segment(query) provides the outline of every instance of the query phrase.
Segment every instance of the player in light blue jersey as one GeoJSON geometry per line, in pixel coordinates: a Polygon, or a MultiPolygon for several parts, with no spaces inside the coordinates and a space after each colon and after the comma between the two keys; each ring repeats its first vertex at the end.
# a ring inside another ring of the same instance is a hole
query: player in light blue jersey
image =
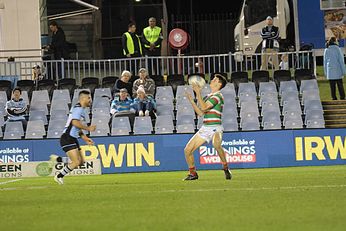
{"type": "MultiPolygon", "coordinates": [[[[95,131],[96,125],[85,126],[82,122],[86,116],[88,116],[85,112],[85,108],[91,106],[91,96],[89,91],[82,90],[79,94],[79,101],[71,110],[64,130],[61,136],[60,141],[61,148],[65,151],[71,162],[66,165],[54,179],[58,184],[63,184],[63,177],[76,168],[84,162],[84,158],[81,153],[79,144],[77,139],[80,137],[89,145],[93,145],[94,144],[93,140],[88,137],[84,134],[82,130],[95,131]]],[[[55,155],[51,155],[51,160],[61,162],[62,158],[55,155]]]]}

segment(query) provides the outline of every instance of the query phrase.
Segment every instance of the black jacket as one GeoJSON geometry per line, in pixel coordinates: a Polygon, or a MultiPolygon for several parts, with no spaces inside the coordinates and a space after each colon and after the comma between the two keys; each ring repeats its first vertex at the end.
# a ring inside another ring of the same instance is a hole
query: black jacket
{"type": "Polygon", "coordinates": [[[56,33],[53,33],[52,37],[52,41],[50,45],[50,48],[53,50],[55,59],[58,60],[62,58],[67,59],[68,57],[68,47],[66,42],[66,38],[63,30],[59,27],[56,33]]]}
{"type": "Polygon", "coordinates": [[[116,93],[120,92],[120,89],[125,88],[126,88],[130,97],[132,96],[132,86],[133,86],[131,82],[126,83],[119,79],[117,79],[114,86],[114,93],[116,93]]]}
{"type": "Polygon", "coordinates": [[[271,29],[267,26],[263,28],[262,29],[261,34],[263,41],[262,45],[262,49],[266,48],[277,49],[279,48],[278,37],[279,39],[279,28],[273,25],[272,27],[271,25],[271,29]]]}

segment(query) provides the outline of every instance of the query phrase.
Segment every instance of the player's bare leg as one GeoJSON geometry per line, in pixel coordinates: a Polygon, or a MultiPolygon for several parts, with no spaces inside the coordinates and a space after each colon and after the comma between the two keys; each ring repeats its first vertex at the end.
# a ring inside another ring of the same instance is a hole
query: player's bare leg
{"type": "Polygon", "coordinates": [[[189,141],[185,147],[184,150],[185,158],[189,168],[189,175],[183,180],[194,180],[198,179],[198,175],[196,171],[193,154],[195,150],[206,142],[205,140],[201,138],[198,134],[195,134],[189,141]]]}
{"type": "Polygon", "coordinates": [[[216,150],[221,160],[223,169],[225,174],[226,179],[229,180],[233,177],[232,176],[229,170],[228,166],[224,149],[222,147],[222,133],[218,132],[214,134],[212,142],[214,147],[216,150]]]}
{"type": "Polygon", "coordinates": [[[72,171],[76,168],[83,163],[83,158],[78,148],[70,150],[66,153],[71,161],[71,162],[64,166],[64,167],[59,174],[54,177],[56,178],[54,178],[57,183],[61,184],[65,183],[63,181],[63,177],[72,171]]]}

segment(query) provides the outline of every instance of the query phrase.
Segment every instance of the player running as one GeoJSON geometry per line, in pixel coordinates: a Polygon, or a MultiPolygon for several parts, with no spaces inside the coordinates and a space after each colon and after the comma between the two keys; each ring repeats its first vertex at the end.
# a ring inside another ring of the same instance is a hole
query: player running
{"type": "Polygon", "coordinates": [[[202,145],[206,142],[210,142],[212,139],[212,143],[218,154],[221,160],[226,179],[229,180],[233,177],[228,167],[224,151],[221,144],[222,140],[223,128],[221,124],[222,120],[221,121],[224,99],[220,91],[226,84],[227,82],[225,77],[216,73],[210,83],[211,92],[204,100],[201,95],[201,89],[198,85],[194,84],[192,85],[194,92],[195,90],[198,106],[194,101],[193,97],[187,92],[186,94],[193,108],[198,115],[199,116],[204,116],[203,121],[203,125],[199,130],[189,141],[186,146],[184,150],[186,161],[188,165],[189,169],[189,175],[183,180],[197,180],[198,176],[194,162],[193,152],[202,145]]]}
{"type": "MultiPolygon", "coordinates": [[[[60,138],[60,145],[71,161],[61,170],[59,174],[54,177],[54,180],[59,184],[63,184],[63,177],[73,170],[79,166],[84,163],[84,158],[80,151],[79,141],[76,139],[80,136],[88,145],[92,145],[95,143],[81,131],[83,130],[81,129],[89,131],[95,131],[97,125],[91,125],[89,126],[83,125],[81,121],[87,116],[85,112],[85,108],[91,106],[91,96],[89,91],[83,90],[79,92],[79,101],[71,110],[63,133],[60,138]]],[[[62,157],[55,155],[51,155],[49,160],[53,161],[62,162],[62,157]]]]}

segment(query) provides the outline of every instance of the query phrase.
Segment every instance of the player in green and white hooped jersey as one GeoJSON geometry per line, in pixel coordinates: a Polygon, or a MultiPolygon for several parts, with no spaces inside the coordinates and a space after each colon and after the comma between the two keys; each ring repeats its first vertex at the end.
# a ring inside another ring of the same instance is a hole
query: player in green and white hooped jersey
{"type": "Polygon", "coordinates": [[[220,90],[225,86],[227,82],[225,77],[216,73],[210,83],[211,93],[204,99],[202,98],[201,93],[201,89],[199,86],[195,85],[192,86],[196,94],[197,104],[194,101],[193,97],[188,93],[186,94],[195,111],[199,116],[203,116],[203,125],[199,130],[189,141],[186,146],[184,150],[186,161],[188,165],[189,169],[189,175],[183,180],[197,180],[198,176],[195,165],[194,160],[193,152],[206,142],[210,142],[211,141],[219,156],[221,160],[226,179],[231,179],[232,177],[231,172],[229,171],[225,153],[221,145],[222,141],[222,137],[223,129],[221,122],[224,100],[220,90]]]}

